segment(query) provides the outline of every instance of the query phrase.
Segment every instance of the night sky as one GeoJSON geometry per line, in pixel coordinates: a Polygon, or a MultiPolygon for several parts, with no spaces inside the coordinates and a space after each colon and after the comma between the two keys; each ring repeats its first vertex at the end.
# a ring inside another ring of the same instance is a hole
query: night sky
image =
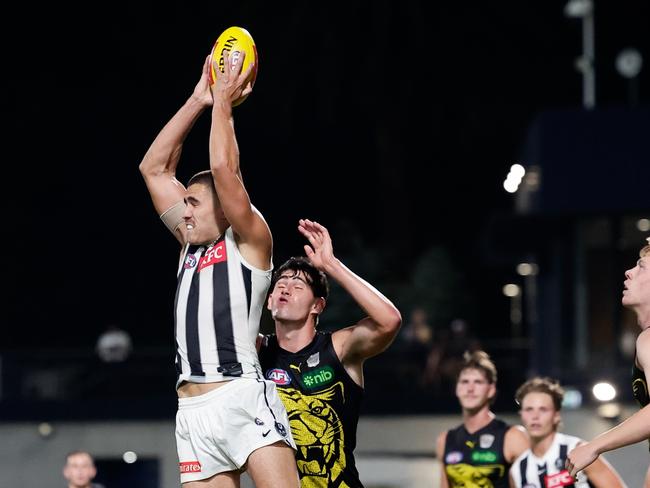
{"type": "MultiPolygon", "coordinates": [[[[0,347],[89,345],[108,323],[117,322],[131,332],[139,346],[171,344],[171,310],[178,245],[157,219],[137,166],[156,134],[192,92],[204,59],[221,31],[234,24],[247,28],[256,42],[261,63],[254,92],[234,113],[244,181],[255,205],[263,212],[275,236],[275,264],[302,251],[302,240],[295,228],[299,217],[317,219],[332,230],[335,250],[353,249],[353,239],[370,249],[392,249],[385,271],[402,280],[414,261],[433,245],[448,248],[471,294],[478,296],[475,313],[485,323],[507,320],[499,272],[482,265],[477,244],[485,223],[495,215],[513,212],[513,197],[502,189],[503,178],[518,157],[529,124],[542,109],[581,107],[581,76],[573,66],[581,51],[581,21],[563,16],[564,2],[440,2],[405,0],[398,2],[181,2],[162,8],[156,2],[108,3],[83,7],[16,5],[4,16],[2,110],[5,120],[4,165],[7,208],[6,303],[2,308],[3,337],[0,347]]],[[[599,107],[627,104],[627,84],[614,70],[615,55],[623,48],[634,45],[650,60],[650,4],[646,1],[620,0],[616,2],[596,1],[597,103],[599,107]]],[[[177,175],[183,181],[206,167],[209,121],[206,113],[188,137],[177,175]]],[[[640,102],[647,105],[650,95],[647,65],[639,76],[640,102]]]]}

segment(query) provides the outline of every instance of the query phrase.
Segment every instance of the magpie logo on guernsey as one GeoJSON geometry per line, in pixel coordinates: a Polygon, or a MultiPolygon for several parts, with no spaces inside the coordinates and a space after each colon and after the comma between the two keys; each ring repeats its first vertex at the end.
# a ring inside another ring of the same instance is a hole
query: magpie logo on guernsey
{"type": "Polygon", "coordinates": [[[279,422],[276,421],[274,426],[275,426],[276,431],[283,437],[286,437],[287,435],[287,431],[284,425],[279,422]]]}
{"type": "Polygon", "coordinates": [[[209,248],[208,249],[203,257],[200,259],[198,269],[199,272],[205,268],[213,265],[219,263],[227,261],[226,246],[223,241],[209,248]]]}
{"type": "Polygon", "coordinates": [[[190,254],[186,257],[184,264],[184,269],[189,269],[193,268],[196,264],[197,263],[197,259],[194,255],[190,254]]]}
{"type": "Polygon", "coordinates": [[[190,461],[188,462],[180,462],[179,465],[181,474],[182,473],[188,473],[201,472],[201,464],[197,461],[190,461]]]}
{"type": "Polygon", "coordinates": [[[569,471],[565,470],[557,474],[551,475],[547,475],[545,478],[545,488],[558,488],[566,486],[573,485],[576,481],[570,476],[569,471]]]}
{"type": "Polygon", "coordinates": [[[291,383],[291,379],[287,371],[277,368],[269,370],[266,374],[266,379],[270,380],[277,384],[282,386],[287,385],[291,383]]]}

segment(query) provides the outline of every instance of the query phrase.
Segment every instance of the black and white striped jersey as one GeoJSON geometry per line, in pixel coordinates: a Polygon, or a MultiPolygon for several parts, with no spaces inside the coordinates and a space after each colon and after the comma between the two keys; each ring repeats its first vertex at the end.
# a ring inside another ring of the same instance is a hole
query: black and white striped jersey
{"type": "Polygon", "coordinates": [[[560,433],[555,433],[553,441],[546,453],[541,457],[535,456],[531,450],[527,450],[515,460],[510,470],[510,474],[516,488],[557,488],[561,487],[574,488],[587,488],[591,487],[583,471],[579,473],[576,480],[571,477],[565,467],[567,455],[581,440],[580,438],[560,433]]]}
{"type": "Polygon", "coordinates": [[[182,253],[178,271],[178,282],[175,300],[175,325],[177,388],[183,380],[200,384],[227,380],[239,377],[262,378],[256,347],[256,342],[262,312],[271,280],[272,270],[262,271],[248,264],[239,253],[231,226],[213,245],[186,245],[182,253]]]}

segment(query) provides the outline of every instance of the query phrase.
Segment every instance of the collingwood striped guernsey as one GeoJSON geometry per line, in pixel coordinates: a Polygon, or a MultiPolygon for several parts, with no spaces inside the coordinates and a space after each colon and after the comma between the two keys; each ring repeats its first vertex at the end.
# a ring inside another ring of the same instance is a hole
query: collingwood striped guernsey
{"type": "Polygon", "coordinates": [[[220,239],[211,245],[186,245],[182,253],[178,271],[178,283],[175,300],[175,324],[177,387],[184,381],[199,383],[208,383],[234,379],[238,377],[262,378],[261,371],[255,345],[259,330],[261,316],[270,284],[272,271],[262,271],[245,262],[238,249],[230,226],[220,239]]]}
{"type": "Polygon", "coordinates": [[[550,446],[542,457],[537,457],[530,448],[520,455],[514,462],[510,470],[510,474],[516,488],[588,488],[592,487],[583,471],[579,472],[576,480],[571,477],[565,466],[568,453],[580,443],[582,439],[562,433],[556,432],[550,446]]]}

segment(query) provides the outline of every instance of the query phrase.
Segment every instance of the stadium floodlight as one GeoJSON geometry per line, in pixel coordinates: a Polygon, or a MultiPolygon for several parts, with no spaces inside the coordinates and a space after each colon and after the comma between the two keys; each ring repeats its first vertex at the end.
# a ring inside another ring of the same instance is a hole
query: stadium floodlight
{"type": "Polygon", "coordinates": [[[567,385],[564,389],[565,391],[562,403],[562,407],[569,409],[579,409],[582,405],[582,395],[580,391],[576,388],[567,385]]]}
{"type": "Polygon", "coordinates": [[[538,265],[534,263],[529,263],[525,262],[517,265],[516,269],[517,273],[521,276],[526,276],[537,275],[539,270],[538,265]]]}
{"type": "Polygon", "coordinates": [[[600,417],[604,419],[611,420],[616,420],[620,417],[622,412],[622,408],[620,404],[616,402],[607,402],[609,403],[604,403],[597,408],[597,412],[600,417]]]}
{"type": "Polygon", "coordinates": [[[616,390],[613,385],[607,382],[598,382],[593,386],[592,391],[594,396],[598,401],[605,402],[609,402],[615,399],[617,394],[616,390]]]}
{"type": "Polygon", "coordinates": [[[641,71],[643,64],[643,59],[641,54],[636,48],[626,48],[619,52],[616,58],[615,65],[618,73],[625,78],[630,79],[635,78],[641,71]]]}
{"type": "Polygon", "coordinates": [[[589,15],[593,12],[593,4],[592,0],[569,0],[565,6],[564,11],[565,16],[572,18],[583,18],[589,15]]]}
{"type": "Polygon", "coordinates": [[[594,4],[592,0],[569,0],[564,7],[564,13],[566,17],[581,19],[582,23],[582,47],[583,51],[581,56],[577,61],[576,66],[583,76],[583,104],[584,108],[589,109],[595,107],[595,74],[594,63],[595,57],[594,24],[594,4]]]}
{"type": "Polygon", "coordinates": [[[505,285],[504,286],[502,290],[502,291],[505,296],[511,298],[519,296],[521,293],[521,289],[518,285],[510,283],[505,285]]]}
{"type": "Polygon", "coordinates": [[[518,189],[521,182],[526,173],[525,168],[520,164],[516,163],[511,165],[510,169],[503,183],[503,186],[506,191],[510,193],[515,193],[518,189]]]}
{"type": "Polygon", "coordinates": [[[122,457],[124,462],[128,464],[132,464],[136,462],[138,457],[136,453],[132,451],[125,451],[122,457]]]}
{"type": "Polygon", "coordinates": [[[650,231],[650,219],[642,218],[637,221],[636,225],[638,230],[642,232],[646,232],[650,231]]]}
{"type": "Polygon", "coordinates": [[[54,429],[52,425],[48,422],[43,422],[39,424],[37,429],[40,436],[45,439],[50,437],[54,434],[54,429]]]}

